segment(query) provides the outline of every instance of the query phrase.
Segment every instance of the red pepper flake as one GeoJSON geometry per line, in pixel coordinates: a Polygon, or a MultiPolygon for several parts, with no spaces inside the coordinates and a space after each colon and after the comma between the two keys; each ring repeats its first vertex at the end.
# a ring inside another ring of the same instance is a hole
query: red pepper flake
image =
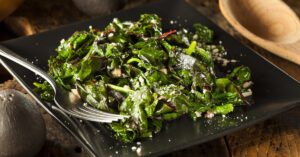
{"type": "Polygon", "coordinates": [[[176,30],[170,30],[170,31],[162,34],[159,38],[160,39],[162,39],[174,33],[176,33],[176,30]]]}

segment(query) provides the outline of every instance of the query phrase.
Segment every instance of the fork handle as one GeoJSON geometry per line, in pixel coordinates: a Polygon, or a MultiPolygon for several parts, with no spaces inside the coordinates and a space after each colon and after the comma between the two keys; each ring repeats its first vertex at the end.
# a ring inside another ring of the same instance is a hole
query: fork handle
{"type": "Polygon", "coordinates": [[[16,63],[33,72],[38,75],[44,79],[52,86],[55,93],[56,93],[57,86],[54,80],[44,71],[38,67],[28,61],[24,58],[18,55],[11,50],[2,45],[0,45],[0,56],[4,57],[16,63]]]}

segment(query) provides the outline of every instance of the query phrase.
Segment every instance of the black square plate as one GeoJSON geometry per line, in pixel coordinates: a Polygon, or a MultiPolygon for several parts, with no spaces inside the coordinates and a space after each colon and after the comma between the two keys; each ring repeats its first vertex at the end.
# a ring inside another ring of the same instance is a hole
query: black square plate
{"type": "MultiPolygon", "coordinates": [[[[137,156],[157,156],[211,140],[225,135],[271,117],[271,116],[295,107],[300,101],[300,87],[299,83],[260,56],[255,52],[244,46],[221,29],[182,0],[162,0],[162,1],[151,3],[141,7],[130,10],[119,12],[103,18],[97,18],[87,21],[66,26],[47,32],[28,37],[24,37],[2,43],[17,53],[22,56],[33,62],[40,67],[46,70],[47,64],[47,60],[50,55],[55,55],[54,49],[58,46],[60,39],[69,37],[74,31],[81,30],[86,30],[90,25],[96,28],[102,28],[110,22],[115,16],[123,20],[137,20],[140,14],[145,13],[155,13],[162,17],[163,25],[165,30],[175,29],[181,26],[188,29],[192,29],[193,23],[199,22],[209,27],[215,31],[217,41],[223,41],[224,46],[228,52],[230,57],[239,60],[241,64],[248,66],[252,69],[254,86],[253,91],[254,104],[248,107],[237,108],[236,111],[225,118],[218,116],[210,120],[201,119],[195,122],[188,117],[184,117],[167,123],[161,132],[151,139],[147,139],[141,142],[141,152],[132,151],[132,147],[137,145],[136,143],[128,144],[124,144],[117,141],[112,137],[112,132],[105,128],[103,124],[90,123],[85,121],[81,122],[74,118],[72,122],[65,116],[56,110],[49,104],[44,104],[49,113],[65,126],[75,137],[97,156],[101,156],[105,157],[114,156],[132,157],[137,156]],[[170,20],[174,20],[179,21],[174,25],[170,25],[170,20]]],[[[14,76],[20,79],[29,90],[32,86],[32,82],[36,80],[36,76],[23,68],[7,60],[3,60],[7,63],[7,67],[15,72],[14,76]]]]}

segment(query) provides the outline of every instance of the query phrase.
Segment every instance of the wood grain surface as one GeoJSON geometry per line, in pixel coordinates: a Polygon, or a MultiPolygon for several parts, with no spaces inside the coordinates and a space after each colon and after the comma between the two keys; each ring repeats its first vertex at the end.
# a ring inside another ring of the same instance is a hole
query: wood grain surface
{"type": "Polygon", "coordinates": [[[263,123],[258,124],[254,126],[237,132],[233,134],[226,137],[229,146],[229,150],[234,157],[244,156],[255,157],[273,156],[284,157],[296,157],[300,156],[300,127],[299,123],[300,117],[300,107],[286,113],[281,114],[272,119],[268,120],[263,123]]]}
{"type": "MultiPolygon", "coordinates": [[[[292,157],[300,156],[300,107],[299,107],[261,123],[234,133],[223,138],[218,139],[199,145],[165,155],[164,157],[224,157],[230,157],[228,156],[238,157],[242,156],[247,157],[281,156],[292,157]]],[[[0,40],[15,38],[15,33],[19,36],[27,35],[44,31],[66,24],[91,18],[76,9],[71,0],[46,0],[42,1],[36,0],[27,0],[17,11],[0,24],[0,40]],[[7,34],[3,38],[2,34],[7,34]],[[35,12],[39,12],[38,16],[35,12]],[[10,31],[14,33],[6,33],[10,31]]],[[[233,29],[221,14],[218,8],[218,0],[189,0],[188,2],[200,12],[205,15],[233,36],[259,53],[298,80],[300,80],[300,66],[276,56],[269,52],[259,47],[243,37],[233,29]]],[[[87,155],[69,133],[66,132],[59,124],[43,111],[41,111],[46,122],[47,128],[47,140],[45,146],[36,157],[87,157],[87,155]]],[[[14,88],[19,90],[23,90],[13,79],[3,84],[0,84],[0,90],[6,88],[14,88]]],[[[300,0],[285,0],[294,10],[300,16],[300,0]]],[[[0,66],[0,81],[8,80],[9,76],[0,66]]],[[[127,8],[133,7],[139,4],[146,2],[147,0],[137,3],[136,0],[130,0],[131,4],[127,8]]]]}

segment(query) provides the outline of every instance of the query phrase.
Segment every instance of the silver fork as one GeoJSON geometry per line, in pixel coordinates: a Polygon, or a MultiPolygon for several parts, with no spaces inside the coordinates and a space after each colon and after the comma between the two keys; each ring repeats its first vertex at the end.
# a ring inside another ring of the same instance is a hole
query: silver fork
{"type": "Polygon", "coordinates": [[[0,56],[4,57],[16,63],[33,72],[38,75],[44,79],[50,84],[54,91],[54,101],[57,106],[64,112],[70,115],[81,119],[86,120],[97,122],[108,123],[112,123],[110,122],[121,120],[129,117],[130,116],[110,113],[104,112],[89,106],[84,103],[77,95],[72,92],[67,91],[58,86],[55,82],[47,73],[25,59],[16,54],[9,49],[1,45],[0,46],[0,56]]]}

